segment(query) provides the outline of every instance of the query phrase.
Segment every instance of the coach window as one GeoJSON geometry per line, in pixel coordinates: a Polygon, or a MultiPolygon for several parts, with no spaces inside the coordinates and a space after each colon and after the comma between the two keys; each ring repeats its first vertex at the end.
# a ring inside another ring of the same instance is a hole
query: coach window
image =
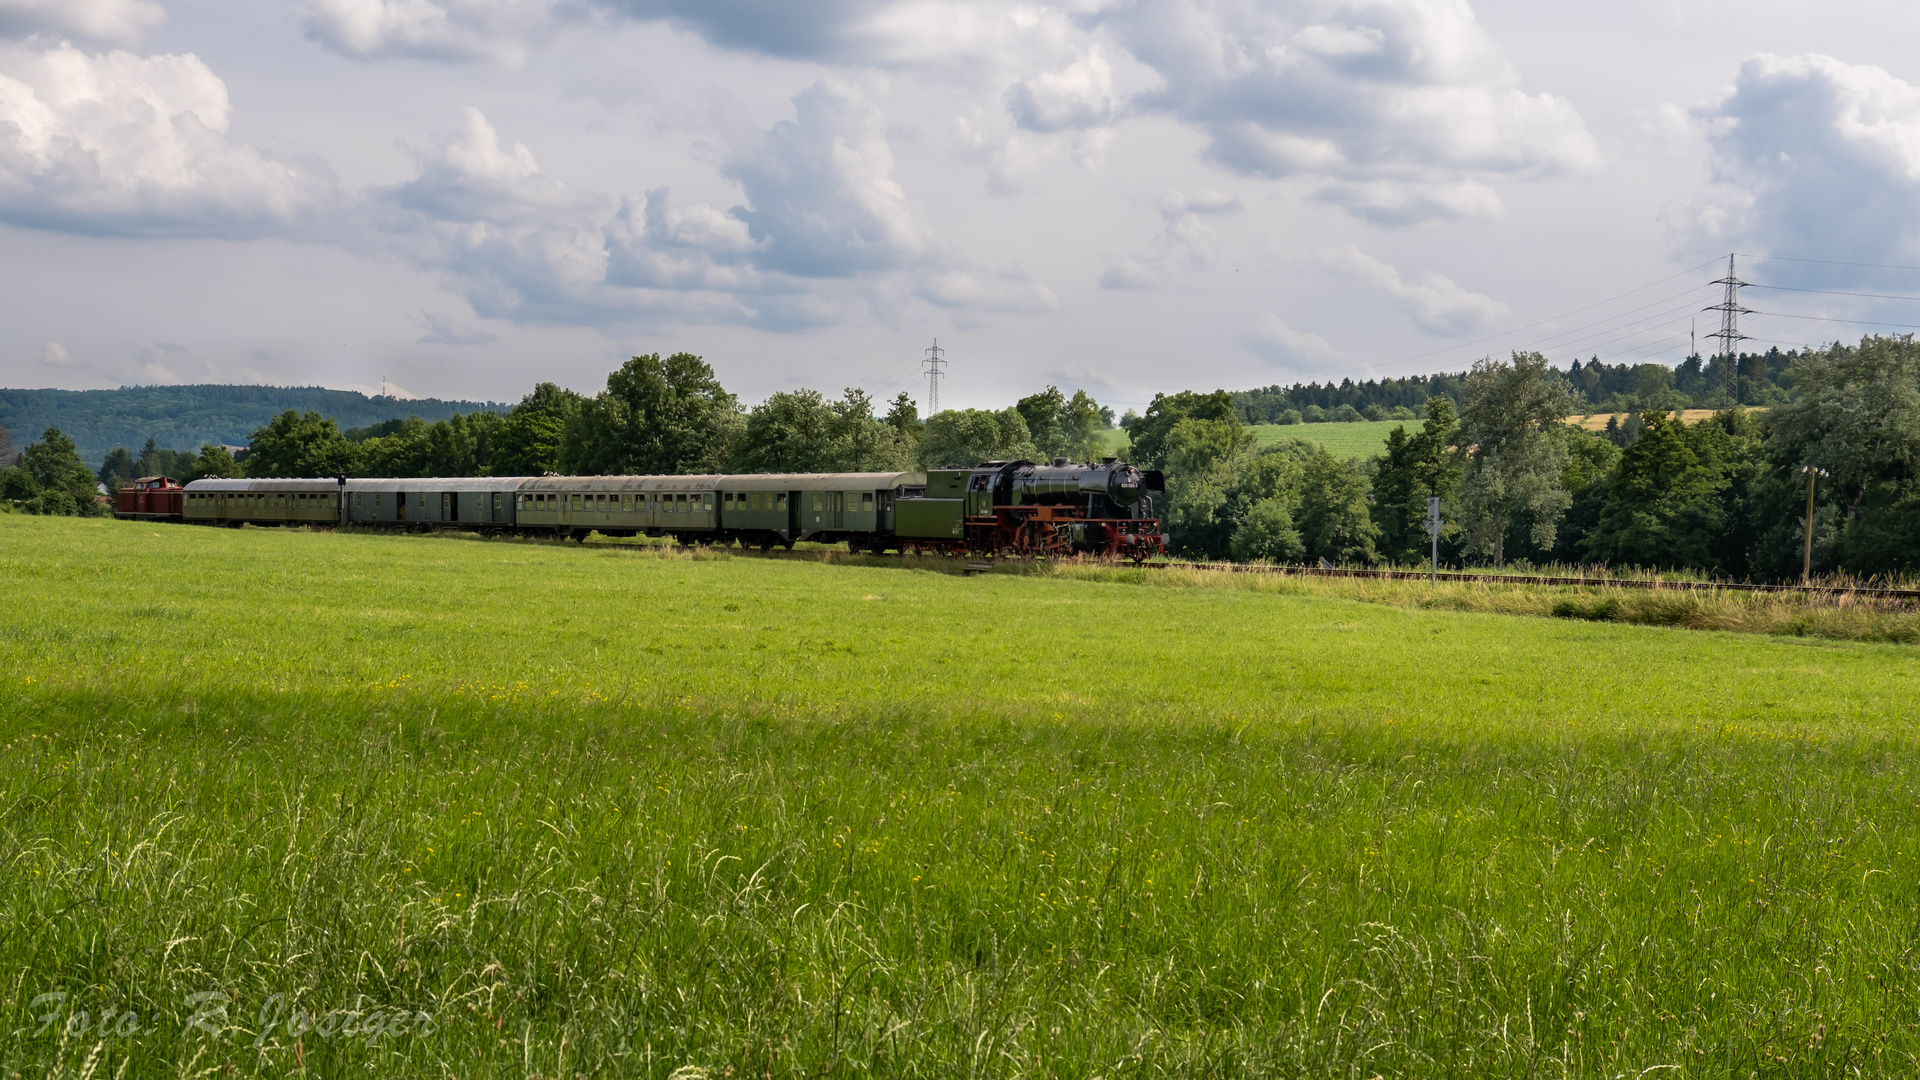
{"type": "Polygon", "coordinates": [[[812,509],[817,512],[822,510],[822,500],[820,492],[814,492],[812,498],[812,509]]]}
{"type": "Polygon", "coordinates": [[[874,507],[874,495],[871,493],[862,493],[860,497],[861,506],[861,510],[865,512],[871,512],[874,507]]]}

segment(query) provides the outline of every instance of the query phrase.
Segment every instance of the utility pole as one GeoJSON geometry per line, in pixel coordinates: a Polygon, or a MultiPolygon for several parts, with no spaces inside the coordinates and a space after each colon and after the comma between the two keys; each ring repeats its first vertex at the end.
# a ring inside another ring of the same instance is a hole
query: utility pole
{"type": "Polygon", "coordinates": [[[1740,305],[1737,290],[1749,284],[1738,279],[1735,269],[1735,256],[1730,254],[1726,276],[1711,283],[1724,286],[1724,298],[1720,304],[1702,310],[1720,313],[1721,319],[1720,330],[1708,336],[1719,339],[1721,352],[1725,363],[1723,378],[1729,392],[1737,392],[1737,355],[1739,342],[1751,338],[1739,332],[1738,319],[1741,314],[1758,314],[1740,305]]]}
{"type": "Polygon", "coordinates": [[[1807,476],[1807,497],[1805,527],[1805,542],[1803,562],[1803,585],[1810,585],[1811,554],[1813,539],[1813,518],[1815,502],[1815,486],[1817,479],[1829,476],[1829,471],[1806,464],[1800,471],[1807,476]]]}
{"type": "Polygon", "coordinates": [[[1431,496],[1428,501],[1428,513],[1426,521],[1426,528],[1430,535],[1431,545],[1430,584],[1437,588],[1437,542],[1442,528],[1441,511],[1441,498],[1431,496]]]}
{"type": "Polygon", "coordinates": [[[935,338],[931,347],[926,350],[928,356],[924,363],[924,370],[929,383],[927,416],[931,416],[939,412],[939,381],[943,374],[946,362],[942,357],[943,351],[935,338]]]}

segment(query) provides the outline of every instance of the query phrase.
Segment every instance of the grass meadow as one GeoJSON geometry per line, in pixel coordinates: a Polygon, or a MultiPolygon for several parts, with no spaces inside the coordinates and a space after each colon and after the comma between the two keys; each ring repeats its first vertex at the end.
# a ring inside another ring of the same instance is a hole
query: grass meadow
{"type": "Polygon", "coordinates": [[[1116,577],[987,575],[681,552],[654,547],[200,528],[0,516],[0,1076],[760,1077],[769,1076],[1786,1077],[1920,1073],[1920,793],[1913,722],[1920,658],[1911,646],[1519,617],[1244,587],[1158,587],[1116,577]]]}

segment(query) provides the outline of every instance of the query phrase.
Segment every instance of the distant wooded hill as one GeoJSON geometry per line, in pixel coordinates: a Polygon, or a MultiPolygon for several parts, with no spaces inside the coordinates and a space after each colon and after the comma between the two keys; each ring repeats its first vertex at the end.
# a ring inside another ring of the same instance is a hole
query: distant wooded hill
{"type": "Polygon", "coordinates": [[[84,462],[99,462],[113,447],[125,446],[137,454],[150,437],[162,449],[197,450],[203,443],[245,445],[253,432],[284,411],[315,412],[335,420],[342,430],[413,416],[431,422],[462,413],[509,410],[510,404],[432,399],[404,399],[313,387],[202,384],[196,385],[124,387],[118,389],[86,391],[0,389],[0,424],[10,431],[18,449],[37,439],[47,427],[57,427],[75,442],[84,462]]]}

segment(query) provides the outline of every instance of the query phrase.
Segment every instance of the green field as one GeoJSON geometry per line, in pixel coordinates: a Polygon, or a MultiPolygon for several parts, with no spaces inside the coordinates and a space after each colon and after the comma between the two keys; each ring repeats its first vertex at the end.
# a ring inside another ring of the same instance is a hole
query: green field
{"type": "Polygon", "coordinates": [[[1799,1076],[1910,1075],[1920,1068],[1920,793],[1912,725],[1920,657],[1911,646],[1778,638],[1388,606],[1318,596],[676,553],[655,548],[195,528],[2,515],[0,838],[0,1075],[633,1076],[1799,1076]]]}
{"type": "MultiPolygon", "coordinates": [[[[1287,439],[1300,439],[1324,445],[1331,453],[1342,458],[1370,457],[1384,452],[1385,441],[1394,428],[1405,425],[1411,433],[1420,429],[1421,421],[1381,421],[1369,422],[1282,425],[1266,424],[1250,426],[1259,446],[1265,447],[1287,439]]],[[[1115,428],[1102,433],[1110,454],[1124,456],[1128,444],[1126,432],[1115,428]]]]}
{"type": "Polygon", "coordinates": [[[1383,453],[1386,439],[1396,427],[1406,426],[1410,434],[1421,429],[1421,421],[1362,422],[1283,425],[1255,425],[1251,427],[1260,446],[1267,446],[1288,439],[1299,439],[1319,443],[1339,458],[1365,458],[1383,453]]]}

